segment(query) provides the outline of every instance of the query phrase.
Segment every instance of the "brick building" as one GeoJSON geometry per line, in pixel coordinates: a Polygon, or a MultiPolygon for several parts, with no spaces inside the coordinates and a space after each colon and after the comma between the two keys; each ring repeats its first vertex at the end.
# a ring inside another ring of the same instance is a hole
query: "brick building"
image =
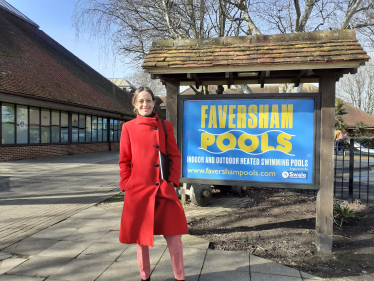
{"type": "Polygon", "coordinates": [[[41,30],[38,25],[3,0],[0,0],[0,152],[0,161],[4,161],[61,155],[77,154],[118,149],[122,123],[135,117],[131,103],[132,94],[122,90],[71,53],[41,30]]]}

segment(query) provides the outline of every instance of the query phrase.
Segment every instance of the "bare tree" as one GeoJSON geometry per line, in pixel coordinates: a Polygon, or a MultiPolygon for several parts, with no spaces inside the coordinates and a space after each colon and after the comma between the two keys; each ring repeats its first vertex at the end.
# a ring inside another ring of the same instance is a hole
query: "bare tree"
{"type": "MultiPolygon", "coordinates": [[[[175,39],[204,38],[223,36],[251,35],[264,33],[271,34],[354,28],[358,31],[358,37],[363,42],[371,42],[365,46],[369,48],[374,40],[374,0],[280,0],[276,1],[270,0],[149,0],[77,0],[76,7],[73,18],[77,36],[88,33],[91,39],[98,38],[106,48],[110,48],[125,61],[134,65],[140,65],[151,46],[152,40],[175,39]]],[[[297,91],[288,84],[285,91],[297,91]]]]}
{"type": "Polygon", "coordinates": [[[374,61],[370,60],[365,66],[361,66],[358,70],[356,74],[348,74],[343,77],[337,84],[337,96],[356,107],[372,115],[374,114],[374,61]]]}
{"type": "Polygon", "coordinates": [[[151,79],[151,75],[139,67],[137,68],[136,68],[132,75],[128,76],[127,80],[131,83],[137,88],[142,86],[146,86],[149,87],[153,91],[155,95],[160,96],[164,96],[166,95],[166,91],[164,85],[157,79],[151,79]]]}
{"type": "Polygon", "coordinates": [[[136,63],[139,65],[149,50],[153,40],[185,39],[194,38],[207,38],[220,36],[239,35],[238,29],[233,23],[227,22],[220,9],[219,5],[214,5],[215,0],[146,0],[77,0],[75,11],[73,17],[73,24],[76,30],[76,34],[78,38],[84,34],[88,34],[90,39],[98,39],[127,59],[131,58],[130,64],[136,63]]]}

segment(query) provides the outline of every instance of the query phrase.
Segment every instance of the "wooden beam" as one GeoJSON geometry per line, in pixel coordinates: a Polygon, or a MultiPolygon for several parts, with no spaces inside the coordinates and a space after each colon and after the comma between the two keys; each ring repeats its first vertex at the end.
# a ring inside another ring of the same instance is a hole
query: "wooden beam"
{"type": "Polygon", "coordinates": [[[294,86],[297,87],[299,86],[302,75],[303,77],[307,72],[307,70],[301,70],[297,77],[295,78],[294,82],[294,86]]]}
{"type": "Polygon", "coordinates": [[[228,84],[228,88],[231,88],[231,85],[233,85],[233,79],[234,81],[233,74],[232,72],[225,72],[225,78],[228,79],[227,86],[228,84]]]}
{"type": "Polygon", "coordinates": [[[318,69],[323,69],[350,68],[359,68],[361,61],[345,61],[347,62],[325,63],[311,63],[289,64],[278,64],[258,65],[236,66],[225,66],[203,67],[194,67],[188,68],[184,67],[178,68],[149,68],[144,70],[147,72],[153,74],[169,74],[173,73],[177,74],[180,73],[185,75],[187,73],[198,73],[235,72],[261,71],[265,71],[267,70],[273,72],[273,71],[292,70],[300,70],[307,69],[305,70],[313,69],[313,72],[318,69]]]}
{"type": "Polygon", "coordinates": [[[171,122],[173,125],[175,138],[177,139],[177,97],[179,93],[179,81],[174,81],[166,80],[166,112],[167,120],[171,122]]]}
{"type": "Polygon", "coordinates": [[[196,86],[196,82],[193,80],[190,80],[186,81],[180,81],[180,86],[196,86]]]}
{"type": "Polygon", "coordinates": [[[317,195],[316,210],[316,241],[317,249],[321,251],[330,252],[332,251],[333,241],[333,208],[334,186],[334,157],[333,159],[334,142],[335,118],[334,120],[335,108],[335,83],[336,77],[332,75],[330,76],[322,76],[320,79],[320,90],[322,94],[321,107],[320,156],[320,188],[317,195]]]}
{"type": "Polygon", "coordinates": [[[188,73],[187,76],[188,79],[192,79],[190,78],[194,79],[195,83],[197,88],[199,88],[201,84],[201,81],[199,79],[197,74],[195,73],[188,73]]]}
{"type": "Polygon", "coordinates": [[[259,84],[260,82],[261,88],[264,88],[264,80],[266,72],[267,71],[262,71],[260,75],[259,84]]]}

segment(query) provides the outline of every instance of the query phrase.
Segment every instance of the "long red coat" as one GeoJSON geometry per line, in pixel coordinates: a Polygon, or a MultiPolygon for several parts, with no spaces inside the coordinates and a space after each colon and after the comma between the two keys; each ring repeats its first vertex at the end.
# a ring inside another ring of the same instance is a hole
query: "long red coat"
{"type": "MultiPolygon", "coordinates": [[[[179,201],[172,183],[161,180],[158,151],[166,153],[165,142],[165,135],[162,123],[157,114],[153,117],[143,117],[138,115],[137,118],[124,124],[122,128],[120,147],[120,158],[119,163],[121,180],[119,184],[120,188],[125,191],[125,197],[121,223],[119,239],[121,243],[131,244],[134,243],[149,246],[153,246],[153,235],[171,235],[184,234],[188,232],[186,219],[182,205],[179,201]]],[[[179,186],[181,167],[181,157],[176,142],[172,125],[170,122],[164,120],[167,132],[167,153],[170,159],[170,173],[169,180],[179,186]]]]}

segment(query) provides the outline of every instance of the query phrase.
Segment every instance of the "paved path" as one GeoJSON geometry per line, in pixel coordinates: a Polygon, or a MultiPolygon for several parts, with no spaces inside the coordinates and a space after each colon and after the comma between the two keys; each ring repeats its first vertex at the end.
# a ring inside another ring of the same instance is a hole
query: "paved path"
{"type": "MultiPolygon", "coordinates": [[[[118,193],[118,152],[107,152],[78,156],[70,156],[0,163],[0,281],[65,281],[140,280],[137,264],[135,245],[126,245],[118,243],[119,225],[122,203],[96,204],[118,193]]],[[[186,280],[215,281],[225,280],[268,281],[287,281],[318,280],[318,278],[288,267],[242,252],[225,252],[207,249],[209,242],[189,235],[183,235],[186,280]]],[[[152,281],[174,280],[170,259],[164,239],[159,236],[155,236],[155,246],[150,250],[152,269],[152,281]]],[[[209,208],[203,208],[190,205],[185,210],[189,221],[201,218],[228,213],[249,203],[247,199],[234,198],[227,200],[214,200],[209,208]]]]}

